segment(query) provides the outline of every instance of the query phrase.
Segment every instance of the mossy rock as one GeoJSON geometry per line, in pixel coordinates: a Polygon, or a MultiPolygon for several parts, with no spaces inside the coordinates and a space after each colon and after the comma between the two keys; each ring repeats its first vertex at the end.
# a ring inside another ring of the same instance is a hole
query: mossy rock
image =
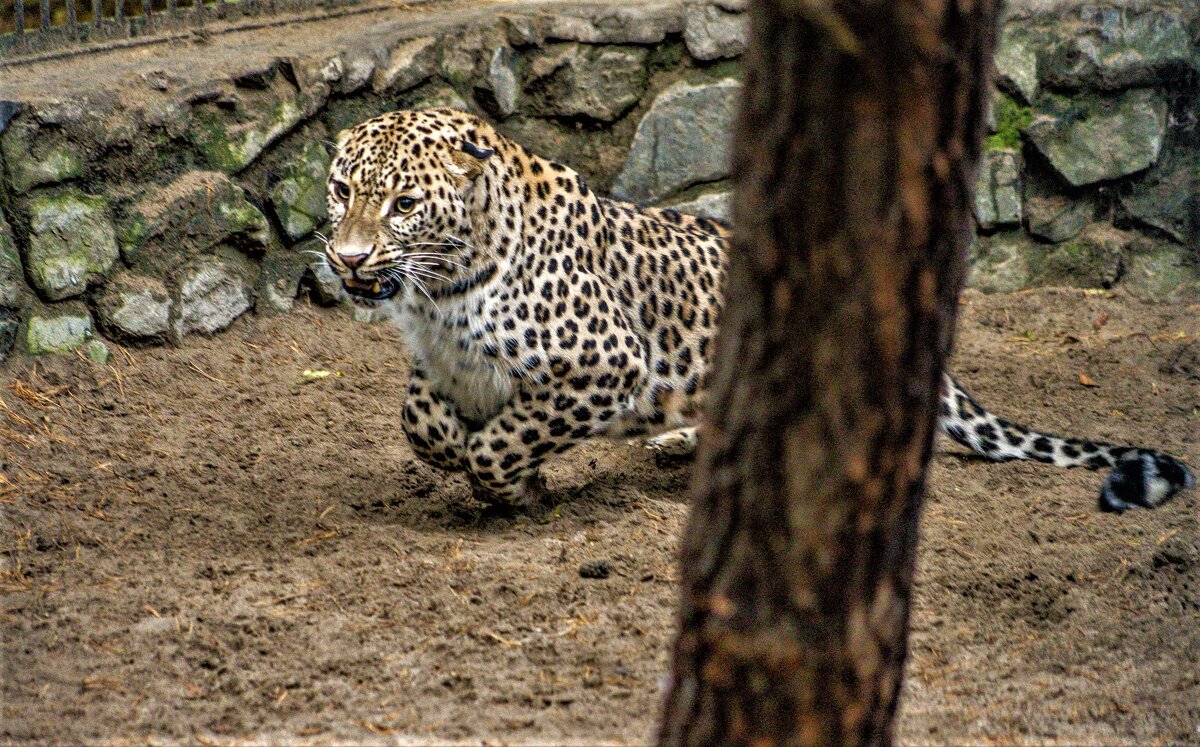
{"type": "Polygon", "coordinates": [[[1159,301],[1200,300],[1200,262],[1187,248],[1167,243],[1156,244],[1148,241],[1137,243],[1124,260],[1124,273],[1119,285],[1138,298],[1159,301]]]}
{"type": "Polygon", "coordinates": [[[25,351],[31,355],[41,355],[68,352],[85,344],[91,340],[95,333],[91,317],[86,307],[80,303],[68,303],[39,308],[31,313],[25,326],[25,351]]]}
{"type": "Polygon", "coordinates": [[[48,300],[55,301],[81,295],[89,285],[101,279],[118,259],[119,253],[115,231],[109,216],[107,201],[100,197],[85,194],[74,189],[40,193],[29,200],[30,232],[28,258],[28,272],[33,285],[48,300]]]}
{"type": "Polygon", "coordinates": [[[326,183],[330,159],[323,143],[311,140],[289,161],[269,191],[271,205],[280,224],[291,239],[296,240],[308,235],[325,220],[327,212],[326,183]]]}
{"type": "Polygon", "coordinates": [[[1164,93],[1154,89],[1134,89],[1116,96],[1089,96],[1069,97],[1047,94],[1039,98],[1035,120],[1023,130],[1058,173],[1072,185],[1077,187],[1127,176],[1147,168],[1157,160],[1166,135],[1168,106],[1164,93]]]}
{"type": "Polygon", "coordinates": [[[254,162],[263,151],[302,122],[313,107],[313,102],[301,97],[289,83],[276,74],[261,91],[240,91],[234,109],[208,104],[194,110],[188,137],[214,168],[229,174],[238,173],[254,162]]]}
{"type": "Polygon", "coordinates": [[[977,236],[969,255],[969,272],[966,285],[988,292],[1011,292],[1028,287],[1031,275],[1028,257],[1036,249],[1036,245],[1026,234],[1019,232],[1008,232],[985,236],[977,236]]]}
{"type": "Polygon", "coordinates": [[[81,145],[70,140],[64,131],[58,128],[40,128],[30,123],[12,123],[0,138],[0,145],[9,173],[11,186],[14,192],[26,193],[35,187],[55,184],[78,177],[85,171],[86,159],[81,145]]]}

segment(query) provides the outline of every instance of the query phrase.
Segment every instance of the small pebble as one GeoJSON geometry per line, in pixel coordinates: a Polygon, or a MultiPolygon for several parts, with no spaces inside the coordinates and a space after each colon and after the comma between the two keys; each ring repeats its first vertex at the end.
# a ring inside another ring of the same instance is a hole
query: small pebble
{"type": "Polygon", "coordinates": [[[608,560],[602,559],[584,561],[579,568],[579,575],[584,578],[597,579],[604,579],[610,576],[612,569],[611,565],[608,560]]]}

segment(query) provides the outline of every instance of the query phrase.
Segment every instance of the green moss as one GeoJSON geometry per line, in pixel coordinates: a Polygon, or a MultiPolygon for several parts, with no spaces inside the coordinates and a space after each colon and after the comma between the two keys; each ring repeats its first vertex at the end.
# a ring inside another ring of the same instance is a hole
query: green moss
{"type": "Polygon", "coordinates": [[[132,261],[144,242],[148,231],[148,226],[144,217],[137,215],[119,227],[117,236],[122,256],[126,261],[132,261]]]}
{"type": "Polygon", "coordinates": [[[1021,146],[1021,134],[1023,129],[1033,122],[1032,108],[1020,104],[1005,94],[994,98],[996,125],[996,132],[985,138],[985,148],[992,150],[1018,150],[1021,146]]]}
{"type": "Polygon", "coordinates": [[[294,100],[284,99],[275,103],[265,116],[250,126],[239,125],[239,131],[231,131],[231,124],[218,114],[210,113],[198,113],[194,120],[191,139],[211,165],[227,173],[237,173],[254,161],[269,145],[296,125],[303,117],[303,113],[294,100]]]}
{"type": "Polygon", "coordinates": [[[648,61],[648,68],[651,73],[675,71],[684,65],[689,58],[687,54],[685,45],[681,41],[653,46],[648,61]]]}

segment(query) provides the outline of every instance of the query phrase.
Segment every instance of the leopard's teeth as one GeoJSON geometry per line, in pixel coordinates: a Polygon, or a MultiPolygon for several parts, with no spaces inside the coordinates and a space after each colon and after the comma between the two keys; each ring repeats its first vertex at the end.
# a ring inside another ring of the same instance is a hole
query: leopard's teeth
{"type": "Polygon", "coordinates": [[[376,280],[371,287],[371,291],[373,294],[377,294],[381,292],[382,287],[380,282],[376,280]]]}

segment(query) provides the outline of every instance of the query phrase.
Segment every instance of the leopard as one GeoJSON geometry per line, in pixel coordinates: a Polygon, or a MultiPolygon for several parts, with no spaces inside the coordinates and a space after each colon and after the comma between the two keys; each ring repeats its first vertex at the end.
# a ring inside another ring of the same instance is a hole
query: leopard
{"type": "MultiPolygon", "coordinates": [[[[731,230],[726,222],[604,197],[592,190],[578,171],[530,151],[480,116],[450,108],[391,111],[340,132],[329,170],[327,201],[330,227],[322,257],[354,303],[382,311],[398,328],[412,358],[411,378],[397,419],[416,457],[441,471],[465,473],[476,496],[490,505],[519,506],[536,502],[546,489],[539,468],[549,458],[592,438],[643,439],[648,448],[676,456],[693,452],[703,432],[701,418],[723,298],[731,230]]],[[[1033,460],[1059,466],[1110,470],[1100,490],[1099,508],[1111,512],[1157,507],[1196,482],[1185,463],[1158,450],[1051,435],[1005,420],[981,406],[945,371],[940,384],[938,431],[990,461],[1033,460]]]]}

